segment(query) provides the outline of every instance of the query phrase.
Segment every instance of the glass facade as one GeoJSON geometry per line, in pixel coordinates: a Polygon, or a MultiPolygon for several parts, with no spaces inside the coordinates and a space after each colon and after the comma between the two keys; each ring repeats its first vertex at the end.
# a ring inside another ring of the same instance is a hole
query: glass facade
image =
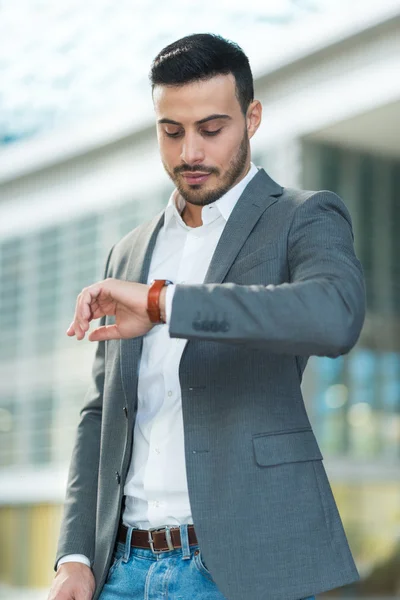
{"type": "Polygon", "coordinates": [[[65,332],[73,317],[76,299],[82,288],[102,278],[105,260],[111,246],[133,228],[153,215],[167,202],[169,192],[167,188],[153,201],[145,196],[141,202],[134,200],[108,209],[101,213],[90,213],[70,221],[45,228],[23,237],[12,237],[0,242],[0,326],[3,334],[0,348],[0,467],[15,465],[41,465],[66,461],[70,454],[76,424],[90,373],[93,346],[74,344],[65,332]],[[76,374],[71,382],[71,373],[76,374]]]}
{"type": "Polygon", "coordinates": [[[325,450],[326,455],[330,457],[348,456],[352,458],[366,460],[400,460],[400,354],[393,352],[379,352],[366,348],[357,348],[347,357],[341,357],[334,360],[327,358],[316,358],[311,360],[314,377],[314,392],[310,409],[313,415],[316,432],[325,450]]]}
{"type": "Polygon", "coordinates": [[[397,266],[398,258],[398,232],[400,225],[398,202],[400,174],[400,161],[326,146],[313,146],[305,144],[305,189],[331,189],[343,198],[352,215],[356,252],[363,266],[366,283],[367,303],[367,316],[363,332],[356,348],[348,355],[334,360],[326,358],[312,359],[311,366],[314,376],[311,412],[314,416],[316,429],[328,456],[345,456],[366,460],[398,460],[400,456],[400,343],[398,318],[400,306],[397,300],[400,286],[400,271],[397,266]]]}
{"type": "Polygon", "coordinates": [[[400,519],[400,357],[399,304],[400,270],[398,266],[400,219],[399,199],[400,163],[399,159],[347,150],[342,148],[306,142],[304,146],[304,189],[330,189],[339,194],[348,206],[352,217],[356,251],[365,272],[367,303],[367,316],[359,342],[349,354],[335,359],[312,357],[307,368],[304,385],[310,418],[327,463],[328,476],[332,472],[333,489],[362,578],[358,591],[363,594],[385,594],[397,596],[400,570],[400,546],[398,534],[400,519]]]}

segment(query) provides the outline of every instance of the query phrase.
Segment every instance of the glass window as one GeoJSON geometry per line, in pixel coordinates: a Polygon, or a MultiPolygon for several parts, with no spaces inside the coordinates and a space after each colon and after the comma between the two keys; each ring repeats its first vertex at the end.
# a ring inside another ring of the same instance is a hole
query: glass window
{"type": "Polygon", "coordinates": [[[65,331],[72,320],[78,295],[82,289],[100,279],[102,274],[104,257],[103,240],[101,234],[102,216],[94,213],[68,223],[64,227],[63,266],[62,297],[62,308],[58,324],[59,340],[61,344],[67,343],[68,339],[65,335],[65,331]]]}
{"type": "Polygon", "coordinates": [[[58,306],[61,288],[60,284],[62,275],[61,254],[61,230],[58,228],[46,229],[40,233],[38,241],[38,248],[37,265],[38,275],[37,280],[38,284],[37,305],[37,316],[39,321],[50,320],[55,319],[58,311],[58,306]]]}
{"type": "Polygon", "coordinates": [[[331,146],[323,146],[321,149],[321,171],[320,176],[323,183],[322,188],[330,190],[339,193],[340,183],[340,151],[338,148],[331,146]]]}
{"type": "Polygon", "coordinates": [[[390,352],[382,352],[379,357],[379,397],[380,399],[379,416],[380,453],[384,456],[391,459],[400,458],[400,353],[390,352]]]}
{"type": "Polygon", "coordinates": [[[52,395],[45,391],[33,397],[29,404],[31,416],[30,423],[30,462],[34,464],[51,462],[52,437],[51,433],[53,421],[53,399],[52,395]]]}
{"type": "Polygon", "coordinates": [[[0,345],[0,358],[6,360],[15,357],[17,349],[19,337],[21,333],[24,283],[23,243],[21,239],[14,238],[1,244],[0,251],[0,329],[2,333],[2,337],[0,345]]]}
{"type": "Polygon", "coordinates": [[[375,300],[373,280],[373,262],[374,242],[375,238],[373,205],[375,200],[373,194],[374,189],[373,166],[373,160],[371,156],[366,155],[362,157],[360,170],[358,174],[359,180],[360,200],[360,204],[362,208],[359,213],[361,236],[359,242],[360,255],[359,257],[362,262],[367,289],[367,300],[368,308],[371,312],[375,310],[375,300]]]}
{"type": "Polygon", "coordinates": [[[347,423],[349,439],[349,451],[352,456],[365,459],[379,456],[379,424],[378,420],[379,410],[378,375],[379,359],[376,352],[366,349],[359,349],[350,354],[347,359],[350,385],[349,402],[347,417],[347,423]]]}
{"type": "Polygon", "coordinates": [[[393,258],[391,263],[392,275],[391,279],[393,288],[393,304],[395,312],[398,316],[400,313],[400,168],[398,164],[394,164],[392,169],[391,176],[391,209],[392,215],[390,233],[392,256],[393,258]]]}
{"type": "Polygon", "coordinates": [[[337,148],[305,144],[305,175],[308,189],[330,189],[340,194],[341,189],[346,189],[345,201],[351,208],[353,222],[357,221],[357,241],[358,255],[364,270],[367,295],[367,319],[357,347],[345,356],[334,359],[312,357],[310,361],[313,383],[311,408],[315,422],[316,431],[324,451],[329,455],[347,454],[357,459],[365,460],[398,459],[400,455],[400,334],[397,316],[400,310],[400,269],[399,265],[400,247],[400,162],[390,158],[337,148]],[[379,198],[377,190],[382,188],[389,197],[379,198]]]}
{"type": "Polygon", "coordinates": [[[74,274],[73,281],[73,295],[75,296],[86,286],[96,281],[99,275],[99,234],[100,216],[96,214],[92,214],[71,224],[72,232],[72,246],[70,255],[73,262],[71,266],[74,274]]]}
{"type": "Polygon", "coordinates": [[[39,233],[36,240],[37,246],[37,253],[35,265],[36,271],[35,283],[36,289],[36,308],[33,317],[37,334],[35,338],[35,344],[38,352],[50,352],[56,347],[57,326],[60,308],[62,288],[62,230],[59,226],[43,230],[39,233]]]}
{"type": "Polygon", "coordinates": [[[315,432],[325,451],[332,455],[339,455],[345,453],[347,449],[346,424],[345,416],[348,399],[348,389],[344,383],[345,361],[342,356],[335,360],[325,357],[318,359],[314,357],[310,362],[310,367],[313,371],[315,382],[315,390],[312,407],[315,425],[315,432]]]}
{"type": "Polygon", "coordinates": [[[15,463],[16,453],[16,408],[15,404],[11,398],[0,398],[0,467],[15,463]]]}

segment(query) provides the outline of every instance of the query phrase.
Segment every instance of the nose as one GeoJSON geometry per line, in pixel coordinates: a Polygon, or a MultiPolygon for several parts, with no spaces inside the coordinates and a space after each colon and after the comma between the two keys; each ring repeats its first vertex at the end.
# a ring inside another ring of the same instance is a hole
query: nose
{"type": "Polygon", "coordinates": [[[180,158],[183,162],[189,165],[200,163],[204,161],[204,152],[200,136],[194,135],[186,134],[182,144],[182,149],[180,158]]]}

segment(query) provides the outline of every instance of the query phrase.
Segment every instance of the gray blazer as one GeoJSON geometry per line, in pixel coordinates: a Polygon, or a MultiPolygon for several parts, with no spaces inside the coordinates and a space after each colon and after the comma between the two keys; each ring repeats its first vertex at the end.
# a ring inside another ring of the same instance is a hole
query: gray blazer
{"type": "MultiPolygon", "coordinates": [[[[354,253],[351,220],[343,201],[331,191],[311,192],[280,187],[261,168],[239,199],[222,233],[203,284],[176,286],[170,325],[170,336],[188,339],[178,370],[181,385],[187,479],[193,519],[204,560],[222,594],[229,600],[265,600],[296,600],[353,582],[359,579],[322,461],[323,457],[308,419],[299,385],[309,355],[336,357],[349,351],[359,338],[365,314],[365,295],[362,268],[354,253]]],[[[71,463],[65,507],[56,561],[67,553],[83,553],[92,559],[97,586],[94,598],[98,598],[109,568],[124,499],[123,490],[132,450],[134,425],[137,409],[137,381],[142,342],[141,338],[98,343],[91,384],[83,406],[71,463]]],[[[146,283],[153,248],[164,217],[164,210],[149,222],[136,228],[112,248],[108,258],[105,276],[146,283]]]]}

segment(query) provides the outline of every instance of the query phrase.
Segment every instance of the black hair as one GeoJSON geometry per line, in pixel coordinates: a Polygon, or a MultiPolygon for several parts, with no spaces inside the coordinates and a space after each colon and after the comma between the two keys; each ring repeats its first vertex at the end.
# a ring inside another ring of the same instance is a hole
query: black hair
{"type": "Polygon", "coordinates": [[[201,80],[206,80],[221,74],[232,74],[236,82],[236,95],[243,113],[246,114],[249,104],[254,100],[254,90],[252,74],[247,56],[237,44],[214,34],[193,34],[175,41],[161,50],[154,60],[151,67],[150,78],[153,90],[156,85],[178,86],[201,80]]]}

